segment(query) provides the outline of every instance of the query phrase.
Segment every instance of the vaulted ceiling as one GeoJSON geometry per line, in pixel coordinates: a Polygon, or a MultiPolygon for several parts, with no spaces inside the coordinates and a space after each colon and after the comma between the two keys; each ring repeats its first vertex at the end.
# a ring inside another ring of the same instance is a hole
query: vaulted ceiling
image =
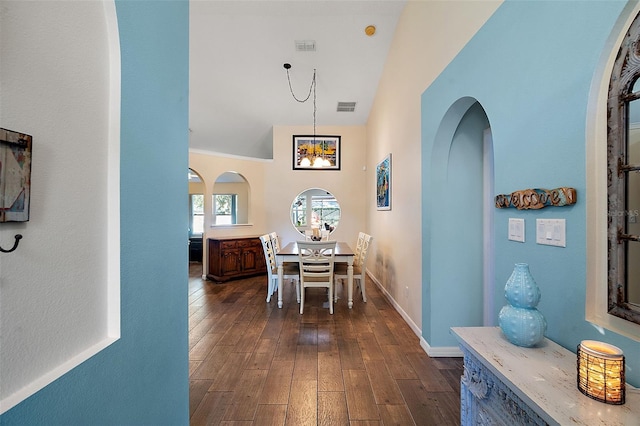
{"type": "Polygon", "coordinates": [[[306,103],[297,102],[291,93],[284,64],[290,63],[291,88],[298,99],[304,99],[309,94],[314,71],[316,69],[316,119],[318,127],[330,125],[365,125],[399,17],[406,0],[357,0],[349,1],[329,0],[249,1],[190,0],[190,146],[192,150],[261,158],[272,158],[272,127],[276,125],[309,126],[309,132],[313,129],[313,94],[306,103]],[[338,102],[356,102],[354,112],[337,112],[338,102]],[[375,25],[376,33],[370,36],[365,33],[365,27],[375,25]],[[307,48],[313,44],[316,51],[297,50],[296,46],[307,48]]]}

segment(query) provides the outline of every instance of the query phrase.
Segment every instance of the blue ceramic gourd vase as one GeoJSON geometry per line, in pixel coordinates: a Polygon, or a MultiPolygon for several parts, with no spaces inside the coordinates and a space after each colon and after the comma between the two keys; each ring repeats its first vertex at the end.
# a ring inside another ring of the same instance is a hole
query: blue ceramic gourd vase
{"type": "Polygon", "coordinates": [[[499,325],[506,338],[512,343],[518,346],[527,347],[534,346],[543,340],[547,325],[544,317],[536,308],[541,296],[539,288],[530,273],[528,264],[517,263],[505,286],[505,296],[509,304],[503,307],[499,314],[499,325]]]}

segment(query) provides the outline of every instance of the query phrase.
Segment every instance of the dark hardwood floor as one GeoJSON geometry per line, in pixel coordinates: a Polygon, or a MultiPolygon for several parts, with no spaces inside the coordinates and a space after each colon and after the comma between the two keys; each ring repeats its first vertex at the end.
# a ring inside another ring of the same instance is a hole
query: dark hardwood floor
{"type": "Polygon", "coordinates": [[[419,339],[373,283],[367,278],[367,303],[363,303],[360,295],[354,296],[354,308],[348,310],[345,297],[336,302],[334,316],[321,306],[326,299],[323,289],[308,289],[304,315],[300,315],[293,285],[285,282],[283,308],[278,310],[275,298],[266,304],[266,275],[219,284],[201,279],[201,265],[193,262],[190,266],[189,295],[190,420],[192,425],[409,425],[456,425],[460,424],[459,401],[459,382],[463,367],[461,358],[429,358],[419,345],[419,339]]]}

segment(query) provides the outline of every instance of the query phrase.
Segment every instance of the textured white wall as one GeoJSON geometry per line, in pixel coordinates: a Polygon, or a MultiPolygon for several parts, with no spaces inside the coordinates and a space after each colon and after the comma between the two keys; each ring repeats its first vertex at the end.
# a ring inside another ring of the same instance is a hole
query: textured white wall
{"type": "Polygon", "coordinates": [[[408,1],[399,22],[367,125],[367,203],[367,219],[369,231],[377,240],[369,257],[368,268],[375,278],[395,301],[399,309],[417,334],[421,329],[422,284],[421,215],[421,135],[420,122],[421,110],[420,97],[422,93],[499,6],[502,1],[408,1]],[[377,211],[372,201],[375,185],[375,165],[392,152],[392,211],[377,211]]]}
{"type": "Polygon", "coordinates": [[[109,190],[107,174],[109,151],[110,75],[109,44],[106,15],[111,11],[114,24],[115,10],[102,2],[2,1],[0,17],[0,85],[2,89],[0,107],[0,126],[33,135],[30,222],[0,224],[0,245],[7,246],[18,232],[24,236],[17,250],[10,254],[0,254],[0,413],[56,378],[93,353],[109,339],[108,306],[109,301],[107,227],[110,222],[108,198],[109,190]]]}

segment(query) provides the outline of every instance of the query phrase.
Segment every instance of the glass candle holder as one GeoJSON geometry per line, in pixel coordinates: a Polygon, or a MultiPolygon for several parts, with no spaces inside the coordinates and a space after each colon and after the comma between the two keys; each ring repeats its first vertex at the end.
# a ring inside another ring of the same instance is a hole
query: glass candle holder
{"type": "Polygon", "coordinates": [[[606,343],[590,340],[584,340],[578,345],[577,354],[577,386],[582,393],[595,400],[609,404],[620,405],[625,403],[625,369],[623,352],[615,346],[606,343]]]}

